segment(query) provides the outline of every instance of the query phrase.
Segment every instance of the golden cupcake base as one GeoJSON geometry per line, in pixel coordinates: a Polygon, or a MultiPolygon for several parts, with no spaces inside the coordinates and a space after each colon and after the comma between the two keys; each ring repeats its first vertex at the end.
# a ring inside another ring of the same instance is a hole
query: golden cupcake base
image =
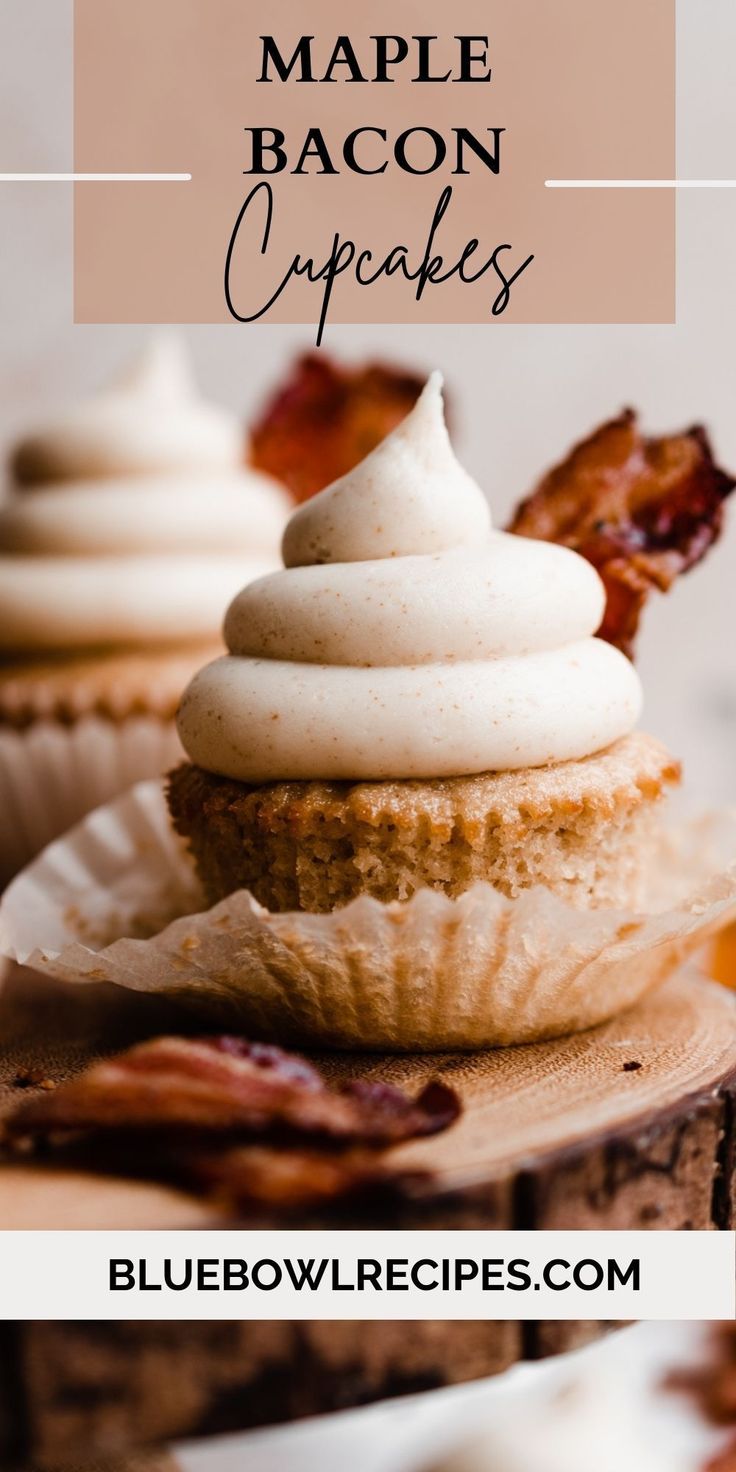
{"type": "Polygon", "coordinates": [[[679,765],[656,739],[638,731],[593,756],[542,768],[446,779],[367,782],[288,781],[253,787],[184,764],[170,775],[168,800],[176,830],[188,841],[206,896],[211,904],[242,888],[271,911],[329,912],[365,895],[384,903],[405,902],[424,887],[457,900],[479,882],[488,882],[500,894],[513,899],[538,884],[580,908],[637,908],[644,905],[657,837],[657,804],[667,788],[679,779],[679,765]]]}

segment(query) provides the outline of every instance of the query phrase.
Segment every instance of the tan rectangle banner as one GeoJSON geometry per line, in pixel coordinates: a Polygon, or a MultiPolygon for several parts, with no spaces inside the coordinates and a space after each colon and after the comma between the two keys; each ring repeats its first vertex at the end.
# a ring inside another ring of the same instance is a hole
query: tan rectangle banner
{"type": "Polygon", "coordinates": [[[371,6],[349,7],[341,0],[142,0],[75,0],[75,170],[79,172],[191,174],[191,181],[82,183],[75,186],[75,320],[82,322],[366,322],[440,323],[667,322],[675,319],[675,205],[671,189],[547,188],[548,179],[671,179],[675,171],[675,0],[427,0],[372,0],[371,6]]]}

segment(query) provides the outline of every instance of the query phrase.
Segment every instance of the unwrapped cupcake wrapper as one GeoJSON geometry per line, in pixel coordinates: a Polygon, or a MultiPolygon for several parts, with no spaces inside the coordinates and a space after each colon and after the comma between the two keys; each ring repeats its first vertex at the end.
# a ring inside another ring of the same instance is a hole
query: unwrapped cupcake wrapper
{"type": "Polygon", "coordinates": [[[38,720],[25,730],[0,729],[0,889],[50,842],[67,831],[85,815],[142,780],[159,776],[183,757],[173,721],[138,715],[119,722],[89,715],[68,726],[53,720],[38,720]]]}
{"type": "Polygon", "coordinates": [[[144,783],[92,815],[42,854],[9,888],[0,907],[0,952],[66,982],[106,981],[196,1006],[211,1023],[234,1025],[254,1036],[302,1046],[403,1051],[478,1048],[527,1042],[587,1029],[631,1006],[736,913],[736,817],[728,814],[687,826],[668,837],[657,872],[660,908],[647,914],[576,910],[542,887],[511,901],[481,882],[456,901],[424,889],[406,903],[384,904],[366,896],[331,914],[269,913],[243,890],[205,912],[191,860],[172,831],[160,782],[144,783]]]}

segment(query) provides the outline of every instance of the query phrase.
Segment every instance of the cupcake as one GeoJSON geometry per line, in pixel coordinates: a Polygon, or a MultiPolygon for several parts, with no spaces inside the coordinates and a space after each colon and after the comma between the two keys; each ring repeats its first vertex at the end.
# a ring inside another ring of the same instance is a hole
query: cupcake
{"type": "Polygon", "coordinates": [[[641,707],[640,681],[630,661],[617,648],[594,637],[604,615],[605,589],[594,567],[570,549],[493,530],[487,499],[454,457],[444,422],[440,375],[434,374],[409,416],[355,469],[294,512],[283,537],[284,570],[254,582],[233,600],[224,623],[228,653],[199,671],[186,691],[179,714],[179,734],[190,761],[171,774],[168,799],[175,827],[190,846],[206,895],[212,903],[245,888],[269,911],[330,912],[364,895],[389,906],[431,889],[457,901],[481,881],[510,900],[539,885],[578,908],[639,908],[659,838],[659,800],[679,776],[677,764],[656,739],[635,730],[641,707]]]}
{"type": "Polygon", "coordinates": [[[11,459],[11,484],[0,508],[0,804],[7,815],[0,852],[0,882],[6,880],[42,846],[89,810],[136,780],[165,770],[179,752],[173,717],[184,685],[203,660],[219,652],[222,609],[242,584],[278,565],[279,541],[291,502],[283,488],[268,476],[246,467],[244,437],[236,418],[200,400],[177,342],[155,341],[132,370],[114,386],[21,441],[11,459]]]}
{"type": "MultiPolygon", "coordinates": [[[[176,999],[221,1028],[298,1047],[419,1053],[536,1042],[592,1028],[640,1002],[736,914],[733,821],[671,827],[662,820],[662,799],[679,775],[677,764],[656,740],[636,730],[642,691],[632,663],[616,646],[597,637],[606,601],[604,583],[591,562],[572,548],[492,529],[486,498],[454,458],[444,424],[440,378],[435,376],[408,417],[362,463],[293,513],[282,542],[285,570],[265,576],[235,596],[224,621],[228,652],[196,673],[180,706],[178,728],[189,759],[168,780],[168,810],[160,781],[141,784],[80,824],[10,886],[0,912],[2,953],[69,983],[93,978],[176,999]]],[[[631,1026],[649,1026],[645,1010],[631,1026]]]]}

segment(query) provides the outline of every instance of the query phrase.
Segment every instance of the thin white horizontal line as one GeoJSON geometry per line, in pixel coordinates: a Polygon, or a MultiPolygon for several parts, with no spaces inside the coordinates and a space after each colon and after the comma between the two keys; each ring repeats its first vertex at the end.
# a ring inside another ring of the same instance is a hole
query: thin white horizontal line
{"type": "Polygon", "coordinates": [[[560,189],[723,189],[736,188],[736,179],[596,179],[547,179],[544,187],[560,189]]]}
{"type": "Polygon", "coordinates": [[[186,182],[192,179],[191,173],[0,173],[0,183],[37,182],[59,182],[63,183],[78,182],[186,182]]]}

